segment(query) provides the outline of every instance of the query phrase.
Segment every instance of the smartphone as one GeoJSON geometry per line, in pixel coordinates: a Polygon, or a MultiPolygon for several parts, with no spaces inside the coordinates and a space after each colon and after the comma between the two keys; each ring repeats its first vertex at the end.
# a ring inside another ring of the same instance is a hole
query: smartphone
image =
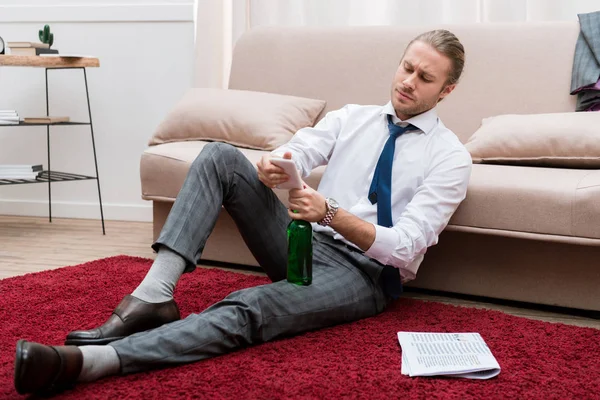
{"type": "Polygon", "coordinates": [[[271,157],[270,162],[282,168],[289,177],[288,181],[282,183],[277,186],[278,189],[303,189],[303,183],[298,170],[297,171],[296,164],[291,159],[287,159],[276,157],[271,157]]]}

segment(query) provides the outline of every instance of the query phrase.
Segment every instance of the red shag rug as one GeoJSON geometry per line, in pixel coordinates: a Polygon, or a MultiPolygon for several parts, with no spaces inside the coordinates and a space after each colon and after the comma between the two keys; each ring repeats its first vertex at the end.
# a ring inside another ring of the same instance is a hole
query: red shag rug
{"type": "MultiPolygon", "coordinates": [[[[498,312],[405,299],[401,299],[379,316],[291,338],[264,344],[193,364],[122,377],[111,377],[91,384],[81,385],[57,397],[67,399],[182,399],[186,398],[271,399],[287,398],[450,399],[514,398],[529,399],[579,399],[600,398],[600,330],[528,320],[498,312]],[[502,371],[498,377],[486,381],[442,378],[411,378],[400,374],[401,352],[395,333],[401,331],[480,332],[501,365],[502,371]]],[[[103,322],[123,297],[135,288],[151,265],[151,260],[118,256],[71,267],[0,280],[0,399],[21,399],[13,387],[13,366],[16,341],[21,338],[48,344],[61,344],[67,332],[76,328],[92,328],[103,322]]],[[[199,312],[234,290],[266,283],[268,279],[213,269],[200,270],[185,275],[178,285],[175,296],[184,317],[193,312],[199,312]]]]}

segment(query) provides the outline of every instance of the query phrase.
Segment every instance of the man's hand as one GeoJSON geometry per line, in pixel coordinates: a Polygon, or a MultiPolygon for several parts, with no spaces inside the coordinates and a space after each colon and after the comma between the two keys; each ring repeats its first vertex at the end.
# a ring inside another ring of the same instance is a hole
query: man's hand
{"type": "MultiPolygon", "coordinates": [[[[257,163],[258,173],[258,177],[261,182],[270,188],[274,188],[278,185],[287,181],[289,178],[288,176],[281,167],[277,166],[270,162],[271,155],[264,155],[257,163]]],[[[285,152],[283,158],[286,159],[291,159],[292,157],[291,152],[285,152]]]]}
{"type": "Polygon", "coordinates": [[[289,192],[289,208],[288,213],[292,219],[301,219],[310,222],[319,222],[325,217],[327,210],[325,198],[319,193],[307,185],[303,182],[304,189],[291,189],[289,192]]]}

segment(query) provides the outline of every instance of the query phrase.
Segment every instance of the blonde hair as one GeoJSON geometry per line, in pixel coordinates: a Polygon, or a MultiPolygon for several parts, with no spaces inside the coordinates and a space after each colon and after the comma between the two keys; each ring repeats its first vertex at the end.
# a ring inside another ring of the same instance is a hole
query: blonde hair
{"type": "Polygon", "coordinates": [[[463,45],[454,34],[447,30],[439,29],[441,30],[433,30],[421,34],[412,40],[407,47],[407,49],[416,41],[420,41],[430,45],[437,51],[450,59],[452,66],[446,84],[450,85],[458,83],[458,82],[463,70],[465,61],[465,53],[463,45]]]}

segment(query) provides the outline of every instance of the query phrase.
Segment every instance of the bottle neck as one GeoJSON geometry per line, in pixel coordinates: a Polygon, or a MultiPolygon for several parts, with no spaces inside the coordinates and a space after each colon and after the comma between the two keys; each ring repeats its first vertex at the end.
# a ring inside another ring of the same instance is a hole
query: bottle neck
{"type": "MultiPolygon", "coordinates": [[[[307,224],[311,224],[308,221],[300,219],[301,220],[292,220],[291,223],[296,222],[307,224]]],[[[296,210],[292,210],[293,213],[296,214],[299,212],[296,210]]]]}

